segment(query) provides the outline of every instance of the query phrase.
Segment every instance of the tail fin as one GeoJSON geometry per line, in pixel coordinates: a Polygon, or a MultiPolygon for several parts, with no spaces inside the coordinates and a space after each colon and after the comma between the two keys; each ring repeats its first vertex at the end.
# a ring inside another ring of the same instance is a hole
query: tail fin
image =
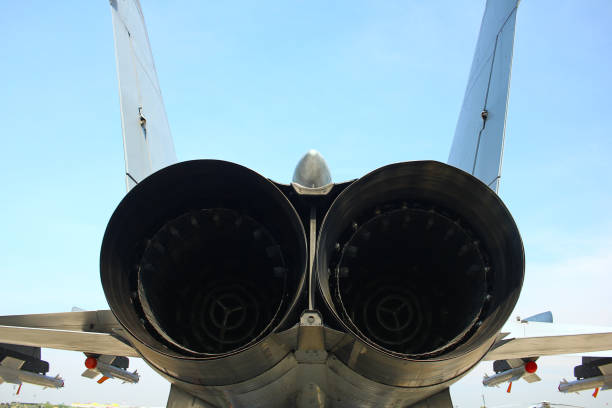
{"type": "Polygon", "coordinates": [[[504,140],[506,113],[513,49],[516,15],[519,0],[488,0],[482,22],[462,107],[448,161],[452,165],[472,174],[497,192],[498,191],[504,140]]]}
{"type": "Polygon", "coordinates": [[[176,156],[156,72],[142,11],[138,0],[130,0],[124,1],[110,0],[113,23],[120,101],[126,170],[126,181],[128,191],[153,172],[176,162],[176,156]]]}
{"type": "Polygon", "coordinates": [[[98,381],[97,379],[97,383],[100,384],[104,383],[104,382],[110,378],[110,377],[105,376],[103,375],[98,381]]]}

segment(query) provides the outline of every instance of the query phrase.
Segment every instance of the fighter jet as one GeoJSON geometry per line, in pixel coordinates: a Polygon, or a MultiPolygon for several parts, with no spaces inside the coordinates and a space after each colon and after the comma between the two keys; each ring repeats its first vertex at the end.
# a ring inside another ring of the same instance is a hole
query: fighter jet
{"type": "Polygon", "coordinates": [[[141,9],[137,0],[111,0],[116,50],[128,192],[111,217],[103,238],[100,259],[101,282],[111,310],[0,317],[0,341],[80,351],[94,354],[139,357],[172,384],[167,407],[371,407],[376,406],[453,407],[448,389],[481,360],[500,360],[563,353],[608,350],[612,344],[612,334],[510,338],[500,330],[518,301],[524,275],[524,253],[521,238],[512,216],[498,194],[517,1],[492,0],[487,3],[465,96],[448,162],[424,161],[393,163],[355,180],[335,182],[321,154],[311,151],[297,164],[292,184],[279,184],[239,164],[218,160],[177,161],[141,9]]]}

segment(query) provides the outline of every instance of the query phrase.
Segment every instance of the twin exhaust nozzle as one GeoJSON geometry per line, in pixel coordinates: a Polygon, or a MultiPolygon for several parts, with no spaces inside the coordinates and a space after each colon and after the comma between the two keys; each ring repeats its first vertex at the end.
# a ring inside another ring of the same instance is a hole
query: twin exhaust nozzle
{"type": "Polygon", "coordinates": [[[152,349],[179,356],[210,358],[232,355],[253,346],[271,334],[295,325],[310,295],[317,300],[316,307],[339,328],[385,354],[418,360],[466,352],[480,345],[501,327],[517,300],[522,285],[524,262],[522,243],[511,215],[496,194],[470,175],[445,164],[430,161],[401,163],[385,166],[350,184],[332,200],[324,197],[306,199],[288,186],[281,186],[244,167],[224,161],[200,160],[175,164],[151,175],[128,193],[111,218],[104,237],[101,255],[101,275],[105,294],[116,317],[137,341],[152,349]],[[317,248],[308,248],[304,224],[310,215],[309,206],[325,216],[318,231],[317,248]],[[316,294],[308,294],[308,251],[316,251],[315,267],[316,294]]]}

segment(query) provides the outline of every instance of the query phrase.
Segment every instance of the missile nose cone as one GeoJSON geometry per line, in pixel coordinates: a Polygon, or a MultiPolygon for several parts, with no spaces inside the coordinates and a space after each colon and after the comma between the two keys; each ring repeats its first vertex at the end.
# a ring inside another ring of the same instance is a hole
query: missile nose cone
{"type": "Polygon", "coordinates": [[[534,373],[536,372],[538,367],[535,361],[528,361],[525,365],[525,371],[528,373],[534,373]]]}
{"type": "Polygon", "coordinates": [[[95,369],[97,366],[97,359],[93,357],[88,357],[85,361],[85,365],[87,369],[95,369]]]}
{"type": "Polygon", "coordinates": [[[299,161],[295,169],[293,176],[293,182],[301,186],[309,188],[316,188],[324,186],[332,182],[330,171],[322,155],[317,150],[309,150],[299,161]]]}

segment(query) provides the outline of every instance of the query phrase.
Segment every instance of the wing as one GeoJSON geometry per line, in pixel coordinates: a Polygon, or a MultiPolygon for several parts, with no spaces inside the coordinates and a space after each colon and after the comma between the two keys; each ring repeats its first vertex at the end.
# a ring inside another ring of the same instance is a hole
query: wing
{"type": "Polygon", "coordinates": [[[486,356],[484,360],[504,360],[519,358],[528,358],[553,355],[583,353],[612,350],[612,328],[604,327],[595,327],[560,325],[549,323],[529,322],[525,321],[504,329],[510,329],[510,333],[507,332],[497,340],[486,356]]]}
{"type": "Polygon", "coordinates": [[[475,176],[497,192],[499,184],[504,138],[506,114],[513,49],[516,13],[519,0],[498,0],[487,2],[462,106],[449,156],[448,163],[475,176]]]}
{"type": "Polygon", "coordinates": [[[101,311],[77,312],[27,315],[0,316],[0,342],[5,343],[39,347],[51,348],[117,356],[126,356],[139,357],[139,355],[121,335],[122,329],[110,310],[101,311]]]}
{"type": "Polygon", "coordinates": [[[176,156],[162,97],[152,54],[141,8],[138,0],[110,0],[114,34],[120,101],[126,170],[126,182],[128,191],[151,173],[176,162],[176,156]]]}

